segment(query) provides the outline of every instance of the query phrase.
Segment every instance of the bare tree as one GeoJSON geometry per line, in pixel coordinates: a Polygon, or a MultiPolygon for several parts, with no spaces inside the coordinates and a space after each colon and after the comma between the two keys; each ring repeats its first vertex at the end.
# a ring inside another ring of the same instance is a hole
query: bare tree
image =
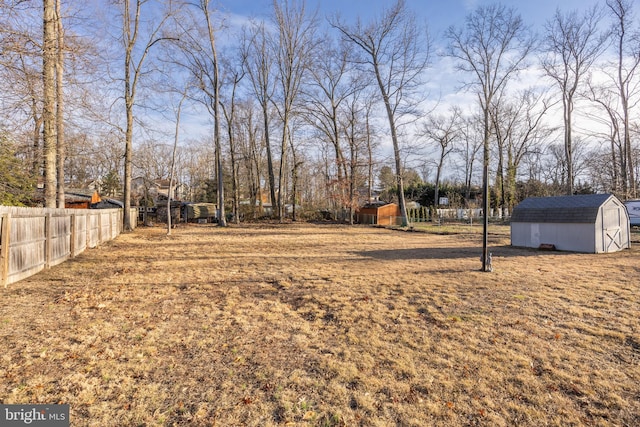
{"type": "Polygon", "coordinates": [[[151,25],[147,34],[142,34],[141,22],[142,6],[147,2],[143,0],[135,0],[135,8],[131,10],[131,0],[123,0],[123,15],[122,40],[124,47],[124,97],[126,117],[124,174],[124,189],[123,193],[124,201],[123,228],[128,231],[132,230],[131,211],[132,154],[133,150],[134,107],[136,100],[138,86],[140,79],[146,71],[144,67],[151,48],[159,42],[167,38],[161,36],[161,31],[171,13],[163,13],[161,20],[157,25],[151,25]],[[140,47],[139,38],[147,36],[140,47]]]}
{"type": "Polygon", "coordinates": [[[210,8],[211,0],[201,0],[189,4],[197,9],[197,14],[188,13],[184,16],[180,16],[176,21],[178,27],[181,51],[185,56],[185,60],[181,65],[189,70],[194,86],[200,89],[201,96],[197,97],[198,101],[206,107],[213,120],[213,137],[215,161],[215,177],[217,198],[218,220],[218,226],[226,226],[223,157],[221,139],[221,89],[220,64],[216,42],[216,31],[213,12],[210,8]]]}
{"type": "Polygon", "coordinates": [[[616,71],[612,78],[618,91],[621,108],[620,114],[622,125],[621,133],[622,149],[621,157],[622,191],[626,197],[637,197],[636,179],[634,169],[634,163],[631,142],[630,110],[632,106],[632,97],[637,94],[638,88],[634,78],[640,64],[640,27],[633,28],[634,21],[633,12],[633,2],[626,0],[607,0],[606,4],[615,21],[612,34],[616,55],[616,71]]]}
{"type": "Polygon", "coordinates": [[[56,77],[55,81],[56,117],[56,132],[57,192],[57,205],[60,209],[65,207],[65,169],[66,147],[64,127],[64,59],[65,57],[64,30],[61,11],[61,0],[55,0],[56,47],[56,61],[55,65],[56,77]]]}
{"type": "Polygon", "coordinates": [[[371,122],[374,103],[371,97],[365,104],[364,112],[366,141],[367,159],[367,204],[373,200],[373,192],[374,176],[373,172],[374,166],[374,151],[377,146],[376,142],[374,141],[376,133],[375,129],[371,122]]]}
{"type": "MultiPolygon", "coordinates": [[[[608,87],[594,84],[590,79],[587,83],[587,88],[582,95],[602,109],[607,115],[603,115],[601,110],[597,109],[594,113],[588,113],[587,115],[591,121],[603,125],[602,127],[607,129],[606,134],[601,137],[609,143],[608,161],[606,167],[611,177],[607,190],[617,194],[623,194],[626,198],[627,190],[627,185],[622,182],[627,182],[626,151],[621,133],[621,128],[625,126],[621,122],[621,118],[617,109],[617,99],[618,95],[608,87]]],[[[605,132],[598,132],[595,136],[600,139],[600,134],[605,132]]],[[[597,163],[593,162],[589,162],[592,166],[597,163]]],[[[605,175],[598,173],[599,178],[605,175]]],[[[602,155],[602,150],[597,154],[602,155]]],[[[598,166],[603,166],[599,162],[598,166]]]]}
{"type": "Polygon", "coordinates": [[[238,146],[244,166],[245,178],[249,193],[250,209],[250,215],[255,219],[257,214],[256,209],[257,205],[258,211],[262,213],[262,206],[263,200],[261,182],[263,170],[263,150],[264,144],[259,144],[260,134],[260,127],[254,118],[256,113],[252,100],[245,100],[237,104],[237,111],[238,119],[236,120],[238,131],[238,146]]]}
{"type": "Polygon", "coordinates": [[[214,140],[216,161],[218,204],[218,226],[226,226],[224,186],[222,157],[220,135],[220,91],[219,64],[217,56],[216,39],[209,7],[210,0],[200,0],[200,7],[204,15],[207,28],[208,44],[207,54],[210,54],[210,64],[212,72],[210,81],[212,85],[211,102],[211,108],[213,113],[214,125],[214,140]]]}
{"type": "Polygon", "coordinates": [[[340,122],[341,131],[344,135],[347,143],[349,156],[345,159],[347,176],[347,189],[346,206],[349,212],[348,219],[349,224],[353,226],[355,212],[359,204],[358,190],[372,169],[370,157],[372,153],[370,129],[368,121],[368,114],[370,110],[370,105],[365,98],[368,94],[366,85],[363,85],[359,75],[355,73],[351,86],[353,90],[345,100],[343,111],[340,122]],[[362,173],[363,164],[367,166],[367,173],[362,173]],[[361,156],[370,161],[362,161],[361,156]]]}
{"type": "Polygon", "coordinates": [[[617,193],[618,189],[614,187],[618,183],[619,175],[617,167],[612,167],[610,154],[611,155],[610,149],[604,142],[602,145],[593,149],[587,154],[586,165],[586,172],[589,178],[589,181],[594,190],[599,193],[617,193]]]}
{"type": "Polygon", "coordinates": [[[175,115],[176,121],[175,125],[174,140],[170,165],[169,180],[169,185],[167,197],[167,235],[171,235],[172,224],[171,209],[171,205],[176,173],[176,158],[179,136],[179,130],[182,108],[183,103],[187,97],[187,89],[185,89],[182,94],[181,98],[175,111],[175,115]]]}
{"type": "Polygon", "coordinates": [[[468,202],[471,198],[471,187],[473,183],[473,176],[475,172],[475,166],[478,155],[483,144],[483,126],[482,121],[479,116],[475,115],[463,116],[461,120],[460,132],[462,137],[462,141],[455,153],[462,159],[464,174],[465,200],[468,202]]]}
{"type": "Polygon", "coordinates": [[[300,148],[304,143],[304,139],[302,142],[297,139],[296,135],[303,122],[302,118],[297,114],[295,114],[290,118],[289,125],[288,138],[289,148],[291,155],[291,205],[292,207],[291,214],[292,221],[297,221],[297,205],[300,200],[299,195],[300,170],[304,164],[303,150],[300,148]]]}
{"type": "Polygon", "coordinates": [[[522,161],[530,152],[543,146],[555,129],[544,122],[544,118],[548,111],[554,104],[546,93],[532,89],[528,89],[514,94],[501,93],[500,97],[496,98],[491,108],[491,115],[498,151],[498,161],[496,185],[496,191],[498,199],[497,206],[501,207],[506,217],[511,212],[517,202],[516,197],[516,183],[518,170],[522,161]]]}
{"type": "Polygon", "coordinates": [[[514,10],[498,4],[479,8],[466,17],[466,29],[451,27],[446,31],[446,36],[450,43],[448,50],[449,55],[458,60],[458,69],[472,74],[475,81],[468,84],[477,93],[484,124],[483,136],[483,238],[482,271],[487,271],[488,252],[487,248],[488,228],[488,220],[490,209],[488,175],[490,151],[491,121],[490,110],[493,99],[507,84],[511,78],[526,66],[525,61],[533,46],[533,40],[521,18],[514,10]]]}
{"type": "Polygon", "coordinates": [[[300,92],[304,74],[308,71],[315,42],[315,36],[316,20],[315,16],[307,16],[304,0],[299,3],[298,0],[274,0],[273,4],[274,12],[274,21],[278,34],[274,46],[279,87],[279,99],[272,98],[271,100],[282,122],[281,152],[278,185],[277,204],[278,217],[281,221],[284,217],[284,200],[286,165],[286,155],[289,138],[290,122],[293,113],[294,105],[300,92]]]}
{"type": "Polygon", "coordinates": [[[42,86],[44,81],[42,71],[43,60],[42,55],[42,8],[32,3],[23,4],[24,8],[19,8],[17,3],[0,2],[0,89],[3,94],[3,125],[8,133],[24,135],[24,140],[16,149],[24,152],[33,177],[40,176],[43,163],[41,141],[42,141],[43,103],[42,86]],[[35,27],[40,33],[34,32],[35,27]]]}
{"type": "Polygon", "coordinates": [[[471,191],[474,173],[476,173],[475,166],[478,155],[483,145],[483,127],[482,118],[475,114],[471,115],[466,115],[461,118],[461,124],[460,129],[462,141],[458,148],[455,152],[461,160],[463,164],[462,170],[464,171],[465,195],[465,199],[469,202],[471,195],[471,191]]]}
{"type": "Polygon", "coordinates": [[[439,206],[439,188],[442,171],[446,159],[451,152],[456,148],[454,144],[461,136],[461,113],[459,107],[452,107],[447,116],[430,116],[425,124],[423,123],[421,134],[431,141],[436,142],[438,152],[435,183],[434,200],[435,205],[439,206]]]}
{"type": "MultiPolygon", "coordinates": [[[[317,130],[322,141],[326,141],[332,147],[335,154],[335,168],[337,188],[340,193],[344,193],[344,180],[347,173],[347,167],[341,144],[340,118],[341,106],[357,86],[347,80],[349,69],[348,49],[345,43],[338,48],[328,40],[318,47],[316,52],[314,64],[309,71],[310,77],[305,92],[304,116],[310,125],[317,130]]],[[[336,194],[332,199],[344,201],[344,194],[336,194]]]]}
{"type": "Polygon", "coordinates": [[[171,159],[171,145],[167,144],[161,144],[154,140],[149,139],[140,142],[136,144],[136,148],[133,153],[133,171],[136,176],[141,175],[147,177],[151,180],[164,179],[169,179],[171,159]]]}
{"type": "Polygon", "coordinates": [[[351,27],[337,19],[330,24],[340,32],[344,38],[357,46],[362,54],[359,63],[374,75],[386,110],[393,145],[396,173],[397,189],[402,225],[407,226],[407,214],[404,193],[403,166],[398,132],[402,117],[415,112],[416,99],[411,99],[420,86],[422,75],[428,65],[430,50],[430,42],[427,36],[416,23],[411,12],[406,7],[405,0],[398,0],[392,7],[384,11],[381,18],[364,27],[360,22],[351,27]]]}
{"type": "Polygon", "coordinates": [[[254,23],[250,29],[244,32],[242,41],[243,57],[247,58],[246,63],[246,70],[254,93],[261,107],[263,123],[263,130],[267,161],[267,169],[270,197],[273,206],[276,202],[276,196],[275,175],[273,163],[273,157],[270,139],[270,119],[269,108],[274,89],[274,79],[272,75],[273,70],[274,56],[269,48],[269,36],[265,23],[254,23]]]}
{"type": "Polygon", "coordinates": [[[236,135],[237,129],[236,122],[237,114],[236,110],[238,86],[245,74],[244,65],[244,58],[240,57],[236,68],[227,62],[224,68],[225,74],[224,78],[226,86],[230,88],[220,105],[226,121],[227,129],[227,134],[232,175],[232,199],[233,203],[232,208],[233,217],[235,222],[239,224],[240,218],[240,192],[239,177],[238,173],[239,163],[237,159],[238,151],[236,140],[236,135]]]}
{"type": "Polygon", "coordinates": [[[574,193],[573,135],[572,134],[575,97],[579,84],[604,49],[607,37],[598,28],[601,17],[600,9],[595,5],[581,16],[575,11],[563,14],[558,8],[553,18],[546,24],[546,33],[542,47],[544,54],[542,61],[542,66],[545,72],[556,84],[561,93],[563,108],[564,136],[564,145],[566,161],[567,185],[566,192],[570,195],[574,193]]]}
{"type": "MultiPolygon", "coordinates": [[[[547,149],[543,158],[543,164],[541,170],[543,180],[551,187],[549,195],[558,195],[563,194],[567,186],[566,182],[568,178],[567,173],[568,163],[564,151],[564,147],[562,143],[550,144],[547,149]]],[[[574,139],[574,148],[572,152],[573,157],[572,161],[574,165],[573,170],[574,174],[572,178],[575,182],[579,175],[586,172],[588,166],[587,157],[590,153],[588,149],[589,147],[585,140],[579,137],[574,139]]],[[[576,194],[581,188],[577,184],[575,188],[576,194]]]]}

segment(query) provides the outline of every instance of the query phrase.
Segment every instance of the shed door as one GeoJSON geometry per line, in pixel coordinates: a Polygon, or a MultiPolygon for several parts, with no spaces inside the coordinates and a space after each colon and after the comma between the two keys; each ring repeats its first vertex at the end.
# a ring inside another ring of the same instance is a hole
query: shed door
{"type": "Polygon", "coordinates": [[[621,213],[619,209],[605,208],[603,211],[603,252],[615,252],[621,250],[623,247],[623,238],[621,232],[621,213]]]}
{"type": "Polygon", "coordinates": [[[531,245],[530,247],[536,248],[540,246],[541,242],[540,241],[540,224],[536,223],[532,223],[530,227],[530,237],[531,245]]]}

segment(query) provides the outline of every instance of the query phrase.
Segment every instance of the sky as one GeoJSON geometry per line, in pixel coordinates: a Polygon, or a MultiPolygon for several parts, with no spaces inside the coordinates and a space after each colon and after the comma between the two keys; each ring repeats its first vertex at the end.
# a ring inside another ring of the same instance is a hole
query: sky
{"type": "MultiPolygon", "coordinates": [[[[407,8],[415,12],[417,18],[425,21],[436,38],[450,25],[463,25],[465,16],[479,6],[486,6],[497,2],[493,0],[406,0],[407,8]]],[[[345,19],[354,20],[359,17],[365,22],[372,18],[379,16],[382,10],[390,7],[395,4],[395,0],[306,0],[306,7],[312,10],[318,9],[320,18],[338,13],[345,19]]],[[[604,0],[501,0],[501,4],[519,11],[524,20],[536,28],[542,28],[544,24],[554,13],[557,7],[564,11],[577,9],[582,10],[596,3],[604,3],[604,0]]],[[[218,0],[217,4],[221,10],[235,15],[257,17],[266,16],[271,8],[272,0],[218,0]]]]}
{"type": "MultiPolygon", "coordinates": [[[[434,104],[469,104],[464,98],[472,95],[460,93],[459,89],[463,86],[462,80],[468,77],[455,72],[454,65],[449,58],[436,54],[443,50],[446,44],[443,34],[449,26],[463,27],[466,16],[480,6],[495,4],[497,0],[405,0],[407,8],[414,13],[418,23],[425,22],[433,43],[432,68],[439,71],[435,73],[428,73],[427,85],[430,97],[434,104]]],[[[340,19],[354,23],[358,18],[365,24],[374,19],[379,18],[383,11],[392,7],[398,0],[304,0],[306,7],[309,11],[317,10],[319,19],[324,20],[339,13],[340,19]]],[[[604,5],[604,0],[502,0],[497,2],[517,11],[534,32],[542,33],[547,21],[551,19],[558,8],[564,12],[576,10],[583,11],[597,3],[604,5]]],[[[238,28],[250,18],[263,19],[268,17],[272,9],[273,0],[213,0],[218,10],[227,16],[231,25],[238,28]]]]}
{"type": "MultiPolygon", "coordinates": [[[[495,4],[497,0],[406,0],[406,7],[414,13],[418,22],[422,21],[427,25],[436,51],[441,50],[445,45],[443,33],[450,26],[463,27],[466,16],[474,11],[477,7],[495,4]]],[[[468,111],[477,108],[475,96],[471,93],[460,89],[467,77],[456,73],[452,59],[437,55],[433,59],[432,68],[437,73],[429,73],[427,84],[429,94],[425,112],[440,108],[444,112],[449,106],[457,105],[468,111]]],[[[365,24],[380,16],[384,10],[393,6],[397,0],[305,0],[306,8],[310,11],[317,10],[319,18],[326,22],[326,18],[339,14],[341,19],[348,22],[355,22],[358,18],[365,24]]],[[[576,10],[583,11],[597,3],[604,4],[604,0],[502,0],[498,2],[517,11],[534,32],[542,33],[546,22],[551,19],[558,8],[563,12],[576,10]]],[[[249,19],[267,19],[271,12],[273,0],[212,0],[212,5],[225,16],[226,22],[237,29],[249,19]]],[[[528,86],[534,82],[540,82],[540,70],[529,70],[522,84],[528,86]]],[[[232,30],[227,34],[234,37],[232,30]]]]}

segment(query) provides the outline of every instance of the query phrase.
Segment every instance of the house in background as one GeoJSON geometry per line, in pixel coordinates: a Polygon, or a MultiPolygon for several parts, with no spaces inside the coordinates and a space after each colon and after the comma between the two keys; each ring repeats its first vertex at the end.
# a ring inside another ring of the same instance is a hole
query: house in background
{"type": "Polygon", "coordinates": [[[511,220],[511,244],[515,246],[535,248],[544,247],[554,248],[558,250],[588,253],[607,253],[630,248],[630,232],[629,217],[624,205],[621,201],[611,194],[595,194],[554,197],[532,197],[524,200],[514,208],[511,220]]]}

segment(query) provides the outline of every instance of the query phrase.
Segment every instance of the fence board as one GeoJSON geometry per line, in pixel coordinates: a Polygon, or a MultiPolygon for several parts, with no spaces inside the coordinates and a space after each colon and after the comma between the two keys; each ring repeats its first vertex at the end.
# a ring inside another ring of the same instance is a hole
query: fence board
{"type": "Polygon", "coordinates": [[[51,258],[49,262],[49,266],[53,266],[65,261],[71,256],[71,230],[70,226],[71,218],[69,214],[64,216],[52,216],[50,219],[50,225],[52,229],[50,247],[51,245],[51,258]]]}
{"type": "Polygon", "coordinates": [[[38,272],[45,268],[46,260],[46,240],[45,215],[41,212],[36,212],[36,216],[14,216],[10,217],[11,223],[11,230],[9,234],[9,262],[8,279],[7,283],[12,283],[20,280],[38,272]]]}
{"type": "Polygon", "coordinates": [[[111,233],[110,214],[107,212],[100,212],[99,217],[100,215],[100,243],[104,242],[110,239],[111,233]]]}
{"type": "Polygon", "coordinates": [[[119,211],[111,211],[110,213],[111,235],[111,239],[114,239],[120,234],[121,230],[122,221],[120,220],[120,216],[119,211]]]}
{"type": "Polygon", "coordinates": [[[74,257],[85,250],[87,247],[87,226],[88,222],[87,219],[87,215],[73,215],[74,221],[74,245],[72,255],[74,257]]]}
{"type": "Polygon", "coordinates": [[[99,225],[100,215],[89,215],[88,218],[89,222],[88,233],[88,248],[94,248],[98,246],[100,242],[100,229],[99,225]]]}

